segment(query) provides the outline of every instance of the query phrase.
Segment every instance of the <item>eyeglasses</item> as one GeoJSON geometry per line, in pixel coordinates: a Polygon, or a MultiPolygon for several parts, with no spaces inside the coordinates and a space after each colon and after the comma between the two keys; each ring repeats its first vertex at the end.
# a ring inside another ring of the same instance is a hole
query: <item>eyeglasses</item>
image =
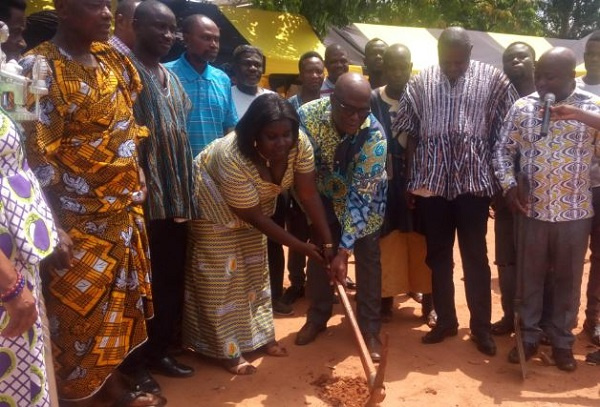
{"type": "Polygon", "coordinates": [[[371,112],[371,107],[360,108],[347,104],[343,103],[339,98],[334,95],[332,96],[336,101],[343,113],[349,116],[356,114],[360,117],[364,117],[368,116],[371,112]]]}

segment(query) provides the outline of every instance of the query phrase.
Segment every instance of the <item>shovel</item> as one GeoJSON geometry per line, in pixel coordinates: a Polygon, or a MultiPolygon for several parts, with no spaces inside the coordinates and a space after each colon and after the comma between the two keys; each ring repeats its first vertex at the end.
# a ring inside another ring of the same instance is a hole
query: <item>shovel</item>
{"type": "Polygon", "coordinates": [[[386,395],[385,391],[384,378],[387,360],[389,336],[386,332],[383,339],[381,358],[378,368],[376,369],[371,359],[368,349],[361,333],[354,313],[347,296],[345,289],[340,283],[336,283],[336,287],[341,301],[343,305],[346,316],[350,322],[357,345],[359,349],[360,357],[366,377],[370,394],[369,398],[366,403],[367,407],[375,406],[380,403],[385,399],[386,395]]]}

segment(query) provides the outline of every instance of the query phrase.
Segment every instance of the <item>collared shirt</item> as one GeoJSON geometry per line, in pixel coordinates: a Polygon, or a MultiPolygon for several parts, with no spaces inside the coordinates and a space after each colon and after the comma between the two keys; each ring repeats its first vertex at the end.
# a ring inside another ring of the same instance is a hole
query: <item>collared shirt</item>
{"type": "Polygon", "coordinates": [[[218,138],[224,136],[227,130],[233,128],[237,123],[238,119],[231,92],[231,83],[229,77],[222,71],[208,64],[201,74],[197,72],[187,60],[185,52],[179,59],[165,64],[166,67],[173,71],[180,81],[192,102],[193,106],[187,121],[187,129],[194,158],[206,145],[218,138]]]}
{"type": "MultiPolygon", "coordinates": [[[[592,164],[590,172],[591,178],[591,187],[593,188],[600,187],[600,157],[592,157],[592,164]]],[[[577,88],[591,93],[597,96],[600,96],[600,84],[593,85],[585,83],[581,77],[578,77],[575,79],[577,88]]]]}
{"type": "Polygon", "coordinates": [[[119,38],[113,34],[108,41],[108,44],[116,50],[116,51],[125,56],[130,56],[132,52],[130,48],[119,38]]]}
{"type": "Polygon", "coordinates": [[[320,90],[320,96],[321,98],[330,96],[333,92],[335,87],[335,83],[333,83],[327,76],[323,82],[323,83],[320,90]]]}
{"type": "Polygon", "coordinates": [[[352,250],[357,239],[375,232],[381,227],[385,210],[387,182],[385,168],[385,163],[387,146],[385,136],[380,124],[372,114],[367,117],[355,135],[339,134],[332,120],[330,98],[324,98],[305,103],[298,111],[302,129],[310,139],[315,153],[315,166],[317,174],[317,187],[320,193],[331,201],[337,218],[342,228],[340,247],[352,250]],[[335,153],[339,144],[346,141],[352,144],[362,132],[367,132],[367,137],[357,153],[351,157],[346,170],[338,168],[339,163],[334,160],[335,153]]]}
{"type": "MultiPolygon", "coordinates": [[[[517,185],[515,168],[520,168],[528,186],[522,185],[527,194],[529,208],[526,216],[542,221],[555,222],[585,219],[593,216],[592,198],[590,188],[590,169],[591,161],[600,132],[580,122],[559,120],[550,122],[549,131],[547,137],[540,137],[542,103],[536,92],[517,101],[510,110],[501,131],[500,140],[495,149],[493,162],[497,177],[505,191],[517,185]]],[[[568,104],[584,110],[600,113],[600,98],[576,88],[569,97],[557,104],[568,104]]]]}
{"type": "Polygon", "coordinates": [[[516,91],[506,76],[496,68],[478,61],[471,61],[466,72],[452,84],[438,66],[429,67],[411,79],[407,88],[401,99],[397,119],[393,126],[396,134],[405,131],[418,140],[409,175],[408,190],[427,196],[440,196],[450,200],[462,194],[472,194],[476,196],[492,196],[499,188],[495,179],[491,162],[493,145],[496,141],[505,115],[518,96],[516,91]]]}

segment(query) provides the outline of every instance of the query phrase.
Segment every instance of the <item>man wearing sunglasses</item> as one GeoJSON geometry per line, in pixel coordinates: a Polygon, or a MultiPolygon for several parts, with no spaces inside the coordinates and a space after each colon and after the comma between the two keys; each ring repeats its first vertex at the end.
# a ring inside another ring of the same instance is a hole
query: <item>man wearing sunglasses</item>
{"type": "Polygon", "coordinates": [[[311,301],[307,316],[307,321],[298,334],[295,341],[296,345],[305,345],[313,341],[319,333],[325,330],[327,322],[332,313],[333,289],[331,282],[345,283],[348,257],[353,254],[356,262],[358,323],[373,361],[379,361],[381,349],[379,334],[380,329],[381,275],[380,255],[378,242],[385,209],[387,182],[385,167],[387,144],[381,125],[371,113],[370,104],[370,85],[361,75],[354,73],[345,73],[338,78],[335,89],[330,97],[318,99],[301,106],[298,111],[302,130],[310,137],[315,153],[315,164],[317,175],[317,187],[323,201],[334,240],[333,247],[337,252],[328,269],[310,259],[307,270],[307,295],[311,301]]]}

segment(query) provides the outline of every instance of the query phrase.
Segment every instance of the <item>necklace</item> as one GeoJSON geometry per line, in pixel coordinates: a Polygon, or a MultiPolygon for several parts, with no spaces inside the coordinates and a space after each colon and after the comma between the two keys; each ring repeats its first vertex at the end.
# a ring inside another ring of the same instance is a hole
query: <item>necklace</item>
{"type": "Polygon", "coordinates": [[[256,151],[261,158],[266,162],[266,167],[269,168],[270,168],[270,160],[267,158],[262,154],[261,153],[257,147],[256,150],[256,151]]]}

